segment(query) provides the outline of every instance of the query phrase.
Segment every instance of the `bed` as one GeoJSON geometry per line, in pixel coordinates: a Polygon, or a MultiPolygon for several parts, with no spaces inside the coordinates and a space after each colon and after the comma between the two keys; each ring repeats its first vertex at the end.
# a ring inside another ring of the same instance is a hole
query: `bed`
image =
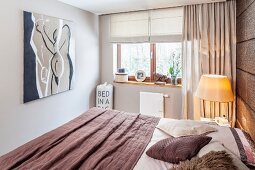
{"type": "MultiPolygon", "coordinates": [[[[80,116],[60,127],[37,138],[1,157],[0,158],[0,170],[15,169],[22,169],[27,170],[40,169],[44,170],[51,169],[82,169],[86,170],[93,169],[108,169],[113,170],[118,169],[131,170],[129,169],[140,170],[144,169],[149,170],[165,170],[170,169],[175,165],[146,156],[146,151],[152,146],[163,139],[169,138],[169,134],[156,127],[162,124],[176,124],[177,126],[180,121],[172,119],[162,119],[134,113],[129,113],[113,110],[106,110],[93,108],[80,116]]],[[[217,148],[215,144],[219,143],[224,145],[230,152],[237,161],[239,169],[248,169],[244,163],[249,159],[245,154],[245,148],[240,145],[240,137],[232,134],[241,133],[230,128],[210,125],[218,131],[207,134],[207,136],[211,136],[212,140],[208,146],[208,150],[217,148]]],[[[192,123],[207,124],[207,122],[198,122],[192,121],[192,123]]]]}

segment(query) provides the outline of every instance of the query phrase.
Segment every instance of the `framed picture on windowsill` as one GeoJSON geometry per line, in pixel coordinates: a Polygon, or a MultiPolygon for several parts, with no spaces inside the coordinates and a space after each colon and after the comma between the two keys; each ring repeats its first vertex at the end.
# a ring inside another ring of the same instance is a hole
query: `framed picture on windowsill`
{"type": "Polygon", "coordinates": [[[136,81],[141,82],[145,81],[146,77],[146,73],[142,70],[138,70],[135,74],[135,77],[136,81]]]}

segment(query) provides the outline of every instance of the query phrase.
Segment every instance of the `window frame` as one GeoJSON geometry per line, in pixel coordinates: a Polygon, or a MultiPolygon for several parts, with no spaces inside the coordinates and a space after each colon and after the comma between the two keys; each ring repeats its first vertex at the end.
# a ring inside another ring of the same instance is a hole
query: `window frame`
{"type": "MultiPolygon", "coordinates": [[[[156,75],[157,71],[155,70],[157,70],[156,63],[157,65],[156,54],[157,50],[156,47],[156,43],[150,43],[150,76],[147,76],[144,82],[156,82],[156,75]]],[[[117,68],[121,68],[121,44],[118,43],[117,46],[117,68]]],[[[129,74],[128,79],[130,81],[136,81],[135,76],[130,76],[129,74]]]]}
{"type": "MultiPolygon", "coordinates": [[[[156,44],[154,43],[150,43],[150,76],[147,76],[144,82],[155,82],[156,80],[156,44]]],[[[121,44],[117,44],[117,68],[121,68],[121,44]]],[[[129,74],[128,79],[130,81],[136,81],[135,76],[130,76],[129,74]]]]}

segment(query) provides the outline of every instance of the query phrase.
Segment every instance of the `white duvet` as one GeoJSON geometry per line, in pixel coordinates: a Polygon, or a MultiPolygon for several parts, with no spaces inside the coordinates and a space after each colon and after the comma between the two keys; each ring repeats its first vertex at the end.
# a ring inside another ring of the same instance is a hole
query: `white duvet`
{"type": "MultiPolygon", "coordinates": [[[[231,134],[229,131],[229,128],[222,127],[218,126],[212,126],[218,129],[219,130],[208,135],[209,136],[213,137],[212,141],[206,146],[199,151],[198,155],[201,156],[211,151],[217,151],[226,150],[232,157],[236,166],[241,170],[248,170],[248,169],[235,154],[236,154],[240,153],[238,151],[234,149],[236,153],[233,153],[228,150],[230,149],[223,147],[225,146],[232,147],[236,147],[235,144],[236,146],[234,139],[232,139],[231,134]]],[[[134,168],[134,170],[168,170],[173,167],[173,164],[151,158],[150,157],[146,155],[146,151],[153,145],[159,141],[163,139],[165,139],[169,137],[167,134],[160,130],[156,128],[155,129],[152,138],[141,157],[134,168]]],[[[164,123],[168,120],[170,124],[172,122],[170,121],[175,121],[177,120],[169,119],[164,119],[164,118],[160,120],[159,124],[164,123]]],[[[197,122],[200,123],[202,122],[197,122]]]]}

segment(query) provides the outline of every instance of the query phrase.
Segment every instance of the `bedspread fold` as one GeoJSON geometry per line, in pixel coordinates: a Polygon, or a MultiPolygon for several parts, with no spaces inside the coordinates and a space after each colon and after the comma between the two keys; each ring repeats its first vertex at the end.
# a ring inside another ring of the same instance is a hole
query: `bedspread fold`
{"type": "Polygon", "coordinates": [[[95,108],[93,108],[80,116],[60,127],[39,137],[9,153],[1,157],[0,158],[0,169],[3,170],[7,169],[32,170],[38,170],[59,169],[63,170],[68,169],[82,169],[86,170],[95,169],[113,170],[121,169],[128,170],[133,169],[150,140],[154,131],[155,127],[159,123],[159,118],[151,117],[139,114],[122,112],[113,110],[106,110],[95,108]]]}

